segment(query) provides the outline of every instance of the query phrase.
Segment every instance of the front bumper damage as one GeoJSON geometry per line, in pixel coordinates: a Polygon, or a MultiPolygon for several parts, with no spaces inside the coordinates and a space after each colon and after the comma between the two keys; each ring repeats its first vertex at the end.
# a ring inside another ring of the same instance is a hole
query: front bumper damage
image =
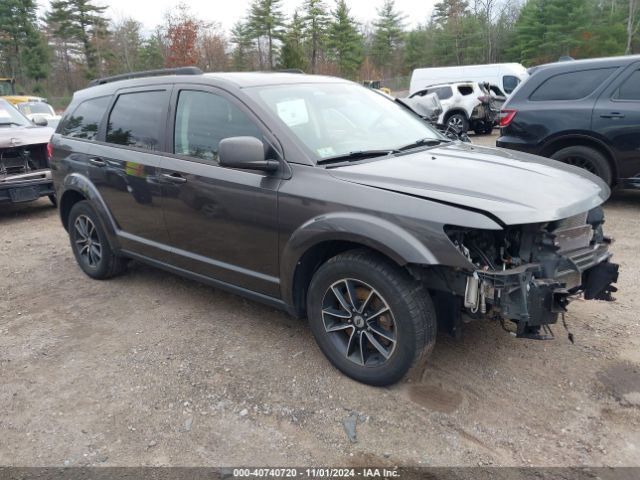
{"type": "Polygon", "coordinates": [[[538,264],[529,264],[507,271],[494,272],[478,271],[468,281],[468,286],[477,281],[477,287],[471,286],[466,289],[465,306],[472,309],[478,308],[486,313],[488,299],[490,299],[492,318],[500,320],[508,319],[516,323],[516,336],[537,338],[541,326],[557,323],[559,314],[565,313],[571,300],[582,293],[586,300],[596,299],[609,301],[613,300],[611,293],[617,290],[612,284],[618,280],[618,265],[607,261],[611,254],[607,254],[606,258],[583,271],[577,266],[573,272],[581,277],[581,284],[571,288],[560,277],[552,278],[541,278],[544,269],[538,264]],[[478,289],[479,301],[472,300],[474,287],[478,289]],[[479,305],[484,302],[484,306],[479,305]]]}
{"type": "Polygon", "coordinates": [[[488,318],[500,321],[504,328],[507,321],[515,323],[514,333],[517,337],[541,339],[550,337],[541,334],[541,330],[551,332],[546,326],[557,323],[559,316],[565,313],[570,302],[581,295],[586,300],[613,300],[612,294],[617,289],[612,285],[617,281],[619,265],[611,262],[612,255],[609,248],[613,240],[603,235],[602,228],[604,221],[602,211],[599,207],[591,212],[549,224],[523,225],[491,242],[490,234],[455,231],[449,236],[476,269],[465,274],[463,313],[466,319],[488,318]]]}
{"type": "MultiPolygon", "coordinates": [[[[14,145],[8,148],[0,148],[0,202],[7,202],[16,203],[33,201],[43,196],[50,196],[54,194],[54,189],[51,171],[49,167],[47,144],[35,144],[33,145],[14,145]]],[[[13,143],[20,143],[18,138],[12,138],[13,143]]]]}
{"type": "Polygon", "coordinates": [[[55,192],[53,184],[52,175],[50,169],[42,169],[14,175],[4,176],[0,175],[0,203],[8,202],[17,203],[32,201],[43,196],[53,195],[55,192]]]}

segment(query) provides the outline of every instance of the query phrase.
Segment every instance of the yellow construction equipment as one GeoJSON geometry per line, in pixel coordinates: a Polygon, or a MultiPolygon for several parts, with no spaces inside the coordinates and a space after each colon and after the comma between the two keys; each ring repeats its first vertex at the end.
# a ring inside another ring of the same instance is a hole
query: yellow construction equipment
{"type": "Polygon", "coordinates": [[[45,101],[45,99],[41,97],[26,95],[16,95],[15,79],[6,77],[0,77],[0,97],[6,100],[15,105],[26,102],[32,102],[45,101]]]}

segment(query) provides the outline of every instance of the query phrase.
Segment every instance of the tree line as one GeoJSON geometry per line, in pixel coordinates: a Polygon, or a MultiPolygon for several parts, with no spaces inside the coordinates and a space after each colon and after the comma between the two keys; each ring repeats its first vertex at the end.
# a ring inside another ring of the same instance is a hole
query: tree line
{"type": "Polygon", "coordinates": [[[23,91],[54,96],[65,96],[86,85],[88,79],[125,72],[195,64],[206,71],[298,69],[308,72],[337,75],[356,80],[387,79],[406,76],[416,67],[460,65],[514,61],[529,66],[556,60],[564,55],[578,58],[635,53],[640,49],[640,0],[440,0],[427,18],[427,12],[410,12],[413,17],[425,15],[424,21],[410,28],[406,12],[399,11],[393,0],[379,0],[376,19],[362,24],[352,14],[347,0],[303,0],[290,17],[283,12],[282,0],[251,0],[245,15],[227,32],[217,23],[204,21],[183,2],[166,13],[163,22],[149,33],[136,18],[107,19],[104,6],[97,5],[94,0],[52,0],[45,14],[38,18],[37,0],[0,0],[0,76],[14,76],[23,91]]]}

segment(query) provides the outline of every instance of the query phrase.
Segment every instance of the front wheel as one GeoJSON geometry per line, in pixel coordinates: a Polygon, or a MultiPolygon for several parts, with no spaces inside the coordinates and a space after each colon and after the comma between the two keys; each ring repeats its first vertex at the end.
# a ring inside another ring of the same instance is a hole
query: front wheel
{"type": "Polygon", "coordinates": [[[334,257],[321,266],[313,277],[309,290],[307,305],[311,330],[320,348],[334,366],[353,379],[371,385],[382,386],[395,383],[430,352],[435,342],[436,328],[435,311],[428,292],[402,269],[381,256],[361,250],[354,250],[334,257]]]}

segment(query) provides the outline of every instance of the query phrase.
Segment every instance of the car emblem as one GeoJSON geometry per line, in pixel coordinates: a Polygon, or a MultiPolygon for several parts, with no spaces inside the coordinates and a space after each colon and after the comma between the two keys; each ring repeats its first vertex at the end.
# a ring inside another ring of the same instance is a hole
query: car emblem
{"type": "Polygon", "coordinates": [[[15,138],[11,138],[10,141],[11,146],[14,147],[18,145],[19,143],[19,139],[15,138]]]}

